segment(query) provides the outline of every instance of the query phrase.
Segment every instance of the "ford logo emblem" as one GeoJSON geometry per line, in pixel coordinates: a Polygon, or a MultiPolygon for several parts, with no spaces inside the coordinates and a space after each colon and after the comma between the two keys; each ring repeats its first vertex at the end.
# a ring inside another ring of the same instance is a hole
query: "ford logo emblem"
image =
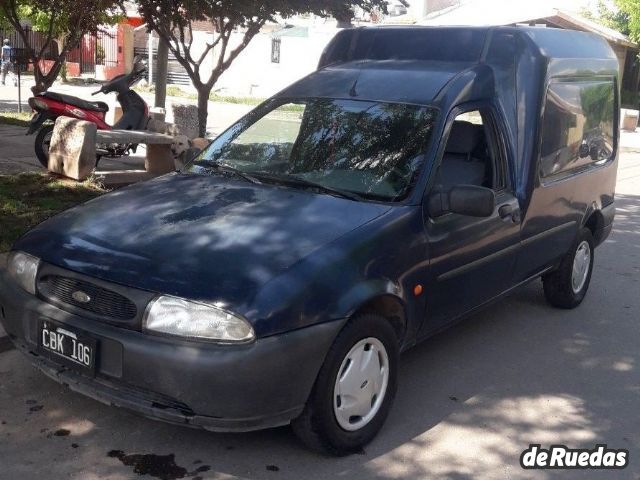
{"type": "Polygon", "coordinates": [[[80,291],[76,291],[72,293],[72,298],[76,301],[80,303],[86,304],[90,302],[91,301],[91,297],[87,294],[84,292],[80,291]]]}

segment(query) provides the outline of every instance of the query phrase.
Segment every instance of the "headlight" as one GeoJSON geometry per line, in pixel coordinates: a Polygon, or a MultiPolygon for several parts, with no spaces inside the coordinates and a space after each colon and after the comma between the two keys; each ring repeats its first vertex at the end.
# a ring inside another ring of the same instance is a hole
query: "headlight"
{"type": "Polygon", "coordinates": [[[34,295],[36,294],[36,278],[40,260],[37,258],[22,252],[13,252],[9,255],[8,264],[8,271],[11,277],[26,291],[34,295]]]}
{"type": "Polygon", "coordinates": [[[226,343],[246,343],[255,339],[255,334],[253,328],[245,319],[214,306],[197,303],[174,297],[162,296],[153,301],[147,310],[144,321],[144,327],[148,331],[190,339],[215,341],[226,343]]]}

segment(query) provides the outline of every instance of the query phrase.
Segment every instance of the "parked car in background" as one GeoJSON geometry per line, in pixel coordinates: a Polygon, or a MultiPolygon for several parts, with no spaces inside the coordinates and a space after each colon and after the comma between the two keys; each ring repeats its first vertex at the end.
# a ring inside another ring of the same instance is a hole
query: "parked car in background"
{"type": "Polygon", "coordinates": [[[408,13],[407,4],[406,2],[398,1],[388,1],[387,4],[387,11],[389,15],[393,17],[405,15],[408,13]]]}
{"type": "Polygon", "coordinates": [[[399,354],[529,281],[542,278],[546,300],[560,308],[577,308],[588,291],[596,250],[612,229],[617,164],[619,107],[618,60],[606,41],[586,33],[549,29],[497,27],[493,28],[370,28],[340,31],[324,53],[318,71],[274,96],[227,130],[182,171],[108,194],[43,223],[16,242],[0,284],[0,317],[13,342],[48,376],[91,398],[165,421],[216,431],[244,431],[288,424],[312,448],[340,455],[354,452],[372,440],[384,424],[397,391],[399,354]]]}

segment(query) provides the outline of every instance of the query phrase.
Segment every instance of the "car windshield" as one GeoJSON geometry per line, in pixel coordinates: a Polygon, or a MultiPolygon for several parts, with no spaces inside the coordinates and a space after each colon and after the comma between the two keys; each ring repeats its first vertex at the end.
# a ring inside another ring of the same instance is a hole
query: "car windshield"
{"type": "Polygon", "coordinates": [[[228,172],[232,171],[248,180],[254,179],[266,183],[279,183],[298,188],[316,188],[323,193],[343,195],[350,198],[397,202],[408,195],[424,162],[425,154],[433,128],[437,112],[434,108],[408,104],[336,99],[315,98],[309,99],[270,101],[240,121],[219,137],[184,170],[189,173],[206,173],[212,169],[228,172]]]}

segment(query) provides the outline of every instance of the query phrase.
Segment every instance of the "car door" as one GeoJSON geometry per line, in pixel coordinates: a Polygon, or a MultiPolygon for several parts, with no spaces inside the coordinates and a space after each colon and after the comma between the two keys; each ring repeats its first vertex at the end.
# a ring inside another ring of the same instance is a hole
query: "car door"
{"type": "Polygon", "coordinates": [[[615,96],[617,89],[614,77],[593,77],[569,78],[560,77],[551,80],[547,89],[542,123],[537,176],[523,221],[522,236],[522,250],[516,269],[516,280],[523,281],[556,264],[573,247],[586,212],[595,204],[606,204],[613,201],[612,196],[600,193],[613,191],[614,180],[607,180],[603,176],[588,174],[615,159],[617,140],[615,96]]]}
{"type": "MultiPolygon", "coordinates": [[[[425,206],[425,233],[429,247],[430,261],[425,320],[421,330],[421,336],[425,336],[495,297],[511,287],[516,260],[520,245],[520,227],[521,219],[519,203],[510,186],[509,165],[504,139],[501,134],[497,115],[491,107],[485,106],[472,110],[459,110],[453,115],[443,139],[445,147],[439,161],[433,188],[447,189],[456,184],[475,184],[479,181],[473,172],[467,171],[463,156],[467,155],[473,171],[479,171],[474,162],[480,157],[487,171],[482,186],[493,189],[496,197],[496,207],[490,217],[480,218],[451,213],[434,218],[425,206]],[[475,133],[481,140],[470,141],[463,135],[465,131],[475,133]],[[456,155],[461,156],[452,173],[451,168],[456,155]]],[[[424,197],[427,203],[430,192],[424,197]]]]}

